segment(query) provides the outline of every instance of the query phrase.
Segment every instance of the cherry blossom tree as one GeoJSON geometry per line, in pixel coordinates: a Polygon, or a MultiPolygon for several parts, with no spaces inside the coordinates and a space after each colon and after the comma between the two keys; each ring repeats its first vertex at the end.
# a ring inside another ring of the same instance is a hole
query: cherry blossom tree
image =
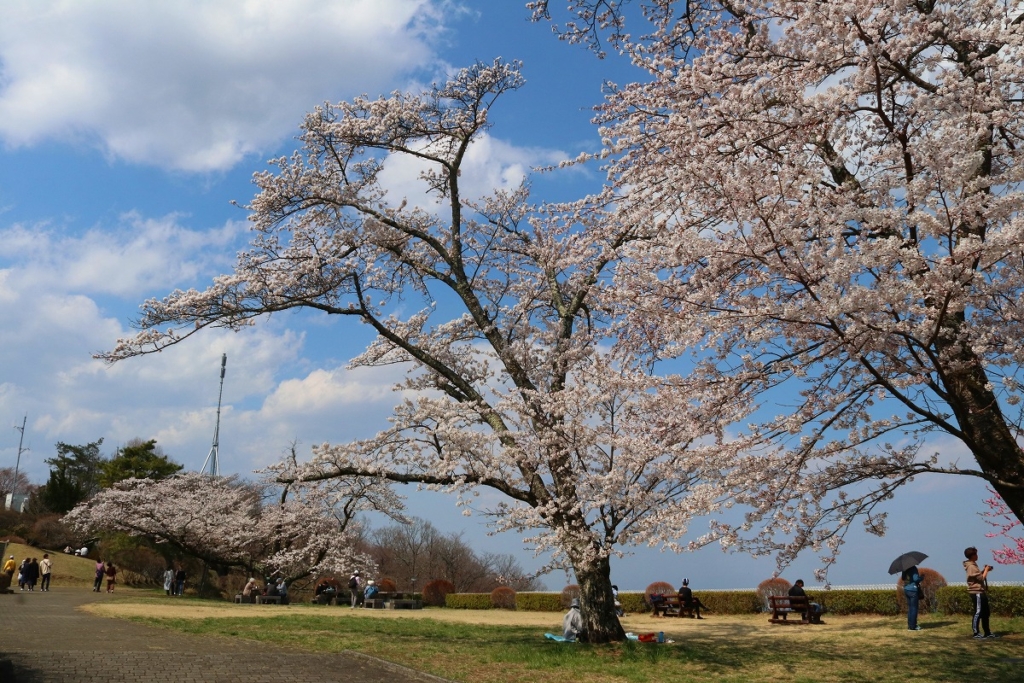
{"type": "Polygon", "coordinates": [[[1005,504],[999,495],[993,492],[992,497],[984,500],[989,509],[982,513],[988,523],[997,528],[996,532],[985,534],[990,538],[1001,538],[1009,540],[1002,548],[993,551],[994,560],[1001,564],[1024,564],[1024,537],[1013,535],[1020,532],[1021,523],[1005,504]]]}
{"type": "MultiPolygon", "coordinates": [[[[278,170],[254,176],[261,191],[250,206],[255,238],[231,274],[219,278],[205,291],[180,291],[145,304],[137,336],[122,340],[105,358],[111,361],[156,352],[211,326],[239,329],[267,313],[307,308],[367,324],[378,336],[351,365],[371,368],[405,363],[410,372],[399,388],[407,398],[395,408],[390,427],[365,440],[314,447],[312,460],[281,469],[279,481],[304,483],[370,476],[452,492],[468,507],[482,488],[503,494],[501,502],[484,508],[498,529],[524,531],[538,552],[552,551],[554,566],[571,566],[581,587],[583,617],[591,639],[598,642],[625,638],[614,611],[609,561],[620,547],[643,543],[680,549],[690,520],[730,503],[725,479],[733,475],[736,446],[721,444],[724,425],[747,407],[733,396],[698,405],[688,399],[692,387],[683,381],[666,383],[650,372],[649,359],[609,356],[610,338],[617,333],[603,294],[618,252],[636,236],[631,224],[610,225],[606,211],[583,204],[545,213],[530,207],[528,185],[499,189],[479,199],[464,197],[462,179],[471,146],[488,132],[490,110],[499,97],[522,86],[519,66],[500,61],[472,66],[424,92],[321,106],[308,115],[302,128],[303,151],[274,162],[278,170]],[[381,174],[390,163],[419,163],[422,188],[431,201],[420,206],[389,195],[381,174]]],[[[693,541],[696,546],[714,539],[709,534],[693,541]]]]}
{"type": "Polygon", "coordinates": [[[354,540],[358,531],[357,512],[372,509],[400,515],[401,503],[387,487],[372,479],[353,479],[327,484],[294,485],[283,490],[270,479],[257,484],[241,482],[233,477],[218,478],[199,473],[183,473],[162,480],[130,479],[119,482],[73,509],[63,520],[79,533],[118,532],[160,543],[165,543],[222,571],[232,567],[263,570],[266,575],[277,573],[290,581],[313,574],[338,573],[357,568],[372,570],[372,560],[354,550],[354,540]]]}
{"type": "MultiPolygon", "coordinates": [[[[983,477],[1018,519],[1024,519],[1024,456],[1020,447],[1024,248],[1021,181],[1024,132],[1024,22],[1020,5],[999,0],[803,2],[783,0],[570,0],[561,37],[629,58],[644,74],[634,83],[612,88],[599,113],[610,185],[619,193],[615,224],[649,225],[648,239],[637,241],[619,273],[635,322],[623,328],[625,343],[667,356],[698,348],[698,371],[734,383],[765,407],[748,435],[775,444],[749,485],[766,493],[747,523],[768,521],[750,547],[767,547],[773,534],[790,535],[789,555],[807,545],[838,544],[848,522],[861,514],[871,531],[884,531],[884,517],[875,507],[914,475],[933,472],[983,477]],[[955,438],[978,464],[953,462],[922,450],[934,433],[955,438]]],[[[555,14],[547,0],[529,3],[539,18],[555,14]]]]}

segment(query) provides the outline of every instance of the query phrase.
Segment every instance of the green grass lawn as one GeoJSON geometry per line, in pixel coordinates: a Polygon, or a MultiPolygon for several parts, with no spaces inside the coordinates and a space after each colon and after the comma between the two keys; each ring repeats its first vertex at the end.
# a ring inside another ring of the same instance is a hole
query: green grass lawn
{"type": "MultiPolygon", "coordinates": [[[[768,680],[857,682],[1024,681],[1024,619],[993,619],[993,627],[1006,637],[992,641],[973,641],[967,617],[930,616],[921,621],[925,630],[909,633],[902,618],[869,616],[831,617],[824,626],[772,626],[764,616],[713,616],[703,622],[663,619],[665,632],[677,642],[661,645],[630,642],[605,646],[554,643],[543,639],[543,628],[508,625],[470,625],[443,621],[446,610],[438,610],[436,619],[389,619],[353,614],[346,609],[324,608],[324,615],[304,614],[261,616],[250,609],[246,615],[196,619],[135,617],[138,621],[190,633],[247,639],[321,652],[355,650],[457,681],[492,683],[522,681],[533,683],[588,681],[684,682],[693,681],[759,682],[768,680]]],[[[186,609],[190,601],[197,609],[210,602],[185,600],[177,605],[186,609]]]]}

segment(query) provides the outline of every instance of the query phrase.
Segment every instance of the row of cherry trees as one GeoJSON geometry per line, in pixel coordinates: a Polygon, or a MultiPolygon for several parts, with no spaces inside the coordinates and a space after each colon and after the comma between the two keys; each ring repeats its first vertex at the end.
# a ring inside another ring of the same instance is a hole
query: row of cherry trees
{"type": "Polygon", "coordinates": [[[194,558],[222,574],[235,567],[262,576],[281,576],[289,583],[312,575],[341,574],[357,569],[371,575],[374,561],[360,548],[362,526],[358,513],[377,510],[401,519],[401,502],[388,487],[373,479],[352,479],[316,484],[297,484],[283,487],[275,482],[272,474],[256,482],[245,482],[233,477],[219,478],[191,472],[160,479],[127,479],[103,490],[68,513],[62,521],[82,537],[118,533],[171,547],[175,553],[194,558]]]}
{"type": "MultiPolygon", "coordinates": [[[[144,304],[138,332],[103,357],[113,361],[160,351],[208,327],[239,329],[272,312],[306,308],[368,324],[378,336],[352,366],[406,365],[409,371],[389,428],[366,440],[315,447],[309,461],[288,460],[275,471],[278,483],[304,486],[359,478],[418,483],[463,497],[484,486],[505,496],[490,512],[498,529],[526,530],[530,542],[576,573],[587,629],[595,641],[622,639],[610,588],[609,558],[633,543],[686,549],[713,542],[758,553],[775,552],[783,564],[805,549],[820,550],[832,562],[852,519],[863,518],[871,532],[885,532],[881,503],[913,476],[936,471],[986,479],[1019,519],[1024,513],[1024,458],[1019,447],[1022,275],[1020,166],[1022,58],[1020,17],[995,0],[821,3],[777,1],[571,0],[562,36],[622,54],[640,70],[637,82],[611,89],[598,114],[605,149],[589,159],[608,170],[605,190],[571,205],[536,207],[526,185],[480,197],[464,197],[461,178],[469,147],[486,134],[495,102],[523,85],[517,63],[476,64],[424,92],[325,105],[308,114],[301,131],[302,150],[254,177],[260,191],[249,207],[254,238],[234,269],[203,291],[179,291],[144,304]],[[420,165],[422,189],[441,210],[392,198],[381,181],[382,169],[403,157],[420,165]],[[976,457],[977,468],[944,461],[921,450],[931,431],[955,436],[976,457]],[[693,519],[711,517],[711,532],[684,542],[693,519]]],[[[548,16],[547,0],[530,3],[539,18],[548,16]]]]}

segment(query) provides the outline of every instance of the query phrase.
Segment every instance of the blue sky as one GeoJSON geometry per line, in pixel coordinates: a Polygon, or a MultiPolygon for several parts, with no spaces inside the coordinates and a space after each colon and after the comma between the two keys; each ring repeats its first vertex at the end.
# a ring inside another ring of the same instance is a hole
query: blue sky
{"type": "MultiPolygon", "coordinates": [[[[220,355],[229,354],[221,430],[222,469],[246,474],[279,458],[294,440],[304,450],[314,443],[364,437],[385,426],[394,398],[388,389],[398,376],[385,371],[346,371],[343,366],[370,340],[363,328],[304,314],[280,315],[240,334],[211,332],[160,355],[106,367],[90,356],[125,335],[141,301],[180,288],[201,287],[229,268],[246,242],[245,204],[252,196],[251,173],[265,168],[265,159],[289,152],[302,114],[322,102],[416,87],[475,60],[522,59],[527,85],[497,107],[490,139],[478,158],[481,189],[493,177],[597,148],[598,137],[589,120],[605,79],[622,82],[637,75],[615,58],[603,60],[554,38],[548,25],[529,23],[523,0],[233,0],[142,3],[125,0],[0,0],[0,407],[0,419],[15,426],[28,414],[22,469],[41,484],[56,441],[82,443],[104,437],[107,452],[134,437],[155,438],[168,454],[189,468],[200,468],[212,442],[220,355]]],[[[906,549],[922,550],[949,580],[961,580],[962,547],[996,548],[979,516],[985,486],[972,480],[934,478],[913,483],[889,505],[891,534],[880,539],[854,529],[831,579],[838,584],[886,583],[888,561],[906,549]]],[[[727,554],[714,548],[679,556],[648,550],[614,564],[615,580],[624,589],[688,577],[696,588],[749,587],[772,574],[774,562],[727,554]]],[[[411,510],[446,531],[460,530],[479,550],[514,553],[527,568],[541,565],[515,535],[487,536],[481,517],[463,518],[452,501],[436,494],[415,494],[411,510]]],[[[595,168],[543,177],[537,187],[550,198],[574,197],[601,180],[595,168]]],[[[0,465],[13,466],[19,434],[0,431],[0,465]]],[[[783,575],[810,581],[815,559],[808,556],[783,575]]],[[[955,442],[930,444],[947,458],[971,459],[955,442]]],[[[1024,568],[997,567],[992,579],[1024,580],[1024,568]]],[[[551,574],[548,587],[560,589],[564,577],[551,574]]]]}

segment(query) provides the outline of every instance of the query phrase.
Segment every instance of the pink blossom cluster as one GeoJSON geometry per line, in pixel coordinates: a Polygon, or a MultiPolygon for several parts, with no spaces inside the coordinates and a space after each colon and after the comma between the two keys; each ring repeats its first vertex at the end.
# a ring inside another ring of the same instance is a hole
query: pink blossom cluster
{"type": "Polygon", "coordinates": [[[232,477],[219,478],[200,473],[182,473],[163,480],[128,479],[102,491],[67,514],[63,520],[79,533],[116,532],[171,545],[180,552],[203,560],[214,567],[262,568],[265,575],[280,575],[290,580],[312,574],[341,573],[357,568],[372,575],[373,561],[354,549],[360,526],[354,517],[360,510],[377,509],[397,515],[401,505],[385,485],[367,479],[312,486],[292,485],[286,492],[273,482],[246,483],[232,477]]]}
{"type": "Polygon", "coordinates": [[[994,560],[1001,564],[1024,564],[1024,536],[1014,535],[1020,533],[1021,521],[1016,518],[999,495],[993,492],[992,497],[984,500],[989,509],[983,513],[987,522],[999,530],[985,535],[990,538],[1001,538],[1009,541],[1000,548],[993,551],[994,560]]]}

